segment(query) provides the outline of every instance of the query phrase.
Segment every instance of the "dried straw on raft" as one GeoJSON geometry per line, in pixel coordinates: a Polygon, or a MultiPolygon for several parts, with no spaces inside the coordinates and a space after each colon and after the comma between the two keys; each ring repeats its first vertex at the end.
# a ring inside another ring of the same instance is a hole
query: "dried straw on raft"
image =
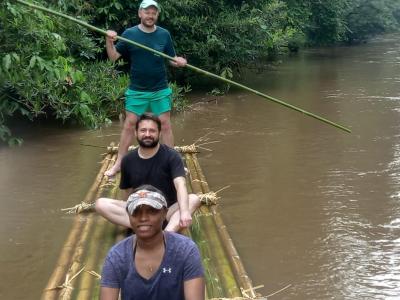
{"type": "MultiPolygon", "coordinates": [[[[206,283],[207,299],[257,299],[253,285],[244,268],[240,258],[218,211],[216,203],[218,199],[217,193],[211,192],[199,164],[197,157],[198,150],[195,145],[180,147],[175,148],[182,153],[189,171],[187,180],[189,190],[199,195],[204,205],[195,213],[193,223],[188,233],[199,246],[206,272],[206,283]]],[[[76,214],[70,233],[63,246],[55,268],[42,295],[42,299],[92,299],[98,297],[99,291],[99,275],[104,258],[110,247],[119,239],[123,237],[124,230],[115,226],[96,214],[76,214]]],[[[100,197],[119,198],[117,180],[111,183],[102,174],[113,164],[116,158],[115,147],[109,146],[109,152],[102,161],[102,165],[96,179],[81,205],[70,209],[76,212],[82,209],[91,209],[96,199],[100,197]]]]}

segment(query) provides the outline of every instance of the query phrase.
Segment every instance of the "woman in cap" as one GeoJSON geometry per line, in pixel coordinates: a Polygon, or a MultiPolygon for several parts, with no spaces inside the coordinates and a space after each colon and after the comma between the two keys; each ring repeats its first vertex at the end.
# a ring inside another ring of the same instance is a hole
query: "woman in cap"
{"type": "Polygon", "coordinates": [[[144,185],[135,190],[129,197],[126,204],[126,208],[134,234],[112,247],[107,256],[103,266],[100,297],[101,300],[117,300],[121,291],[121,299],[137,300],[204,300],[204,273],[198,248],[193,241],[182,235],[170,232],[163,232],[162,227],[166,217],[167,203],[162,193],[152,186],[144,185]]]}

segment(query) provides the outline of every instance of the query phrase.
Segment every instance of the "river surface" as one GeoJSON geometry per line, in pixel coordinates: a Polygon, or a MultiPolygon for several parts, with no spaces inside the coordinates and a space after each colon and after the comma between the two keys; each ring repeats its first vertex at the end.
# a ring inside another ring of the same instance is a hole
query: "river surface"
{"type": "MultiPolygon", "coordinates": [[[[353,131],[349,134],[246,92],[233,90],[228,95],[205,104],[194,105],[192,110],[172,117],[177,145],[187,145],[204,136],[215,143],[207,145],[212,151],[204,151],[198,156],[210,186],[214,191],[229,185],[228,189],[221,192],[220,210],[244,264],[255,286],[264,285],[257,291],[266,296],[285,288],[269,299],[400,299],[400,36],[387,36],[361,46],[308,50],[287,59],[281,64],[263,73],[250,72],[241,81],[263,92],[347,126],[353,131]]],[[[92,131],[45,124],[22,126],[16,130],[26,141],[20,148],[0,148],[0,299],[38,299],[48,280],[72,222],[72,217],[60,212],[60,208],[71,207],[82,200],[97,174],[103,149],[80,144],[105,145],[119,138],[120,126],[117,122],[107,129],[92,131]]],[[[202,95],[192,95],[198,100],[202,95]]]]}

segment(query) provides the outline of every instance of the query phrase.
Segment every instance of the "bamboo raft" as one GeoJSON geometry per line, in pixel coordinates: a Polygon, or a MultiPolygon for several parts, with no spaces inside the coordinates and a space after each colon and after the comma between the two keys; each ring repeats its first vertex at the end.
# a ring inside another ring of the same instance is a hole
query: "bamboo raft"
{"type": "MultiPolygon", "coordinates": [[[[254,287],[243,266],[242,262],[223,222],[216,203],[217,195],[211,191],[197,159],[197,149],[195,145],[176,148],[183,156],[188,171],[187,180],[188,190],[199,195],[203,203],[193,216],[193,223],[190,229],[186,232],[196,243],[200,250],[205,271],[206,285],[206,299],[265,299],[256,294],[254,287]]],[[[100,290],[99,283],[102,265],[107,252],[115,242],[124,238],[126,233],[125,229],[115,226],[94,212],[84,212],[75,216],[71,230],[62,248],[58,261],[43,293],[41,299],[47,300],[54,299],[98,299],[100,290]]],[[[103,175],[105,170],[112,166],[116,158],[117,148],[110,145],[108,152],[102,162],[101,167],[95,180],[82,203],[71,209],[77,211],[93,207],[95,200],[100,197],[119,198],[118,180],[111,182],[103,175]]]]}

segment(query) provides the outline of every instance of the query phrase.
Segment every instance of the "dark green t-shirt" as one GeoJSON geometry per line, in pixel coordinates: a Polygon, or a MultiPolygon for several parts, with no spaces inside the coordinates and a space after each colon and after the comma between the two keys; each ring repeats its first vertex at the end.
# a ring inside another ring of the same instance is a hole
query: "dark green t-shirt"
{"type": "MultiPolygon", "coordinates": [[[[165,59],[153,53],[123,41],[119,41],[116,45],[116,50],[126,59],[130,62],[130,83],[129,87],[131,90],[142,91],[156,91],[164,89],[168,87],[165,59]]],[[[157,26],[155,31],[151,33],[147,33],[140,30],[138,26],[134,26],[124,31],[122,37],[129,39],[166,54],[172,57],[175,57],[175,52],[170,34],[167,30],[161,27],[157,26]]]]}

